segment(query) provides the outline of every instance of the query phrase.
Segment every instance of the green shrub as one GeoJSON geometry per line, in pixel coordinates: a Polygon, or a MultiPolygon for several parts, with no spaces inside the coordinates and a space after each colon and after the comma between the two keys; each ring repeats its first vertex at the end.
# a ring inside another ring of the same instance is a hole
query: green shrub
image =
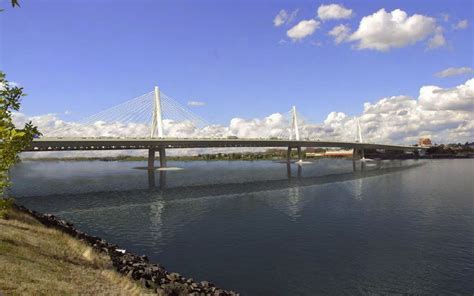
{"type": "Polygon", "coordinates": [[[14,200],[11,198],[3,199],[5,198],[0,198],[0,219],[4,219],[8,218],[8,214],[14,203],[14,200]]]}

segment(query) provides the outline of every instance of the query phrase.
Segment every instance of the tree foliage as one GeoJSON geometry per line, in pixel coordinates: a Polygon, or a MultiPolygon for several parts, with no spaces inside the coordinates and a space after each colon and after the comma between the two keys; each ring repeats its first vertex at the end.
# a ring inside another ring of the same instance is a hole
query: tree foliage
{"type": "MultiPolygon", "coordinates": [[[[12,0],[10,1],[13,8],[14,7],[16,7],[14,6],[20,7],[19,2],[19,0],[12,0]]],[[[3,9],[0,9],[1,12],[3,9]]]]}
{"type": "Polygon", "coordinates": [[[18,86],[9,84],[3,72],[0,72],[0,192],[1,196],[5,196],[5,191],[10,184],[8,171],[19,159],[19,153],[29,146],[34,137],[41,135],[36,126],[35,126],[30,122],[26,123],[22,128],[18,128],[14,125],[12,117],[12,112],[19,111],[21,99],[24,95],[23,92],[23,88],[18,86]]]}

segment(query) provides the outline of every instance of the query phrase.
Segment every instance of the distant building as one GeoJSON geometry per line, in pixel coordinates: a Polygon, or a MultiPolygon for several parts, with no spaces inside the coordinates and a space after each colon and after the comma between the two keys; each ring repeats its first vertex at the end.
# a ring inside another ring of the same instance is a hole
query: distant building
{"type": "Polygon", "coordinates": [[[424,147],[428,147],[432,146],[432,142],[431,142],[430,138],[420,138],[418,142],[418,146],[424,147]]]}

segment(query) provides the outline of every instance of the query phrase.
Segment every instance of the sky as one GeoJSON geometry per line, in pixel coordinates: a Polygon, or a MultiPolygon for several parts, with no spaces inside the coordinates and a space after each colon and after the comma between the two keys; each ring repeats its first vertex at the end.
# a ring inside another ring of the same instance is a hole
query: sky
{"type": "Polygon", "coordinates": [[[0,1],[0,7],[6,8],[0,15],[0,69],[6,72],[9,80],[24,87],[26,94],[19,119],[33,119],[44,128],[77,120],[151,91],[156,84],[164,92],[212,124],[219,126],[221,135],[257,136],[277,134],[286,122],[277,114],[284,114],[294,105],[313,126],[307,137],[346,139],[351,136],[356,117],[360,120],[367,140],[413,144],[419,136],[428,136],[439,142],[473,140],[474,68],[474,5],[472,1],[270,1],[36,1],[20,1],[21,8],[10,8],[7,1],[0,1]]]}

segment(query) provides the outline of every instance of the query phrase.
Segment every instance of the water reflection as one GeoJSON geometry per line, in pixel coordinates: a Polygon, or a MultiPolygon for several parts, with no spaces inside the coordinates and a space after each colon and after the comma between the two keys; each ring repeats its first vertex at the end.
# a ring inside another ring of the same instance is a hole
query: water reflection
{"type": "Polygon", "coordinates": [[[55,194],[20,198],[20,202],[39,210],[63,214],[85,211],[98,211],[105,209],[124,208],[128,206],[134,207],[147,204],[152,208],[153,221],[160,221],[168,206],[176,203],[197,205],[201,199],[232,197],[260,192],[267,192],[272,195],[276,190],[285,191],[284,198],[288,215],[296,217],[302,206],[300,190],[303,187],[342,182],[355,188],[354,193],[357,199],[361,198],[364,178],[399,172],[420,165],[414,164],[399,166],[382,165],[369,167],[361,162],[359,170],[323,175],[303,176],[303,165],[288,165],[289,178],[283,179],[246,181],[241,183],[238,179],[228,183],[177,186],[167,187],[168,174],[175,174],[175,172],[148,170],[148,189],[86,192],[86,193],[55,194]],[[291,172],[294,167],[297,172],[297,177],[292,177],[291,172]],[[158,177],[158,184],[155,182],[158,177]]]}
{"type": "Polygon", "coordinates": [[[25,163],[13,172],[18,202],[40,211],[57,214],[78,225],[80,229],[102,237],[163,264],[169,269],[200,280],[207,279],[221,286],[240,291],[243,295],[388,294],[392,291],[410,291],[414,294],[466,294],[472,286],[472,242],[474,226],[472,222],[472,166],[463,161],[451,166],[452,162],[431,162],[422,167],[425,162],[401,161],[383,161],[366,163],[343,160],[318,160],[313,163],[300,165],[271,162],[212,162],[172,163],[183,171],[156,171],[136,170],[138,163],[59,163],[55,164],[25,163]]]}
{"type": "Polygon", "coordinates": [[[159,182],[159,187],[156,186],[156,180],[157,170],[149,170],[148,168],[147,172],[148,178],[148,189],[150,190],[154,190],[158,188],[161,189],[165,189],[166,187],[166,177],[167,171],[163,170],[159,170],[158,172],[159,182]]]}

